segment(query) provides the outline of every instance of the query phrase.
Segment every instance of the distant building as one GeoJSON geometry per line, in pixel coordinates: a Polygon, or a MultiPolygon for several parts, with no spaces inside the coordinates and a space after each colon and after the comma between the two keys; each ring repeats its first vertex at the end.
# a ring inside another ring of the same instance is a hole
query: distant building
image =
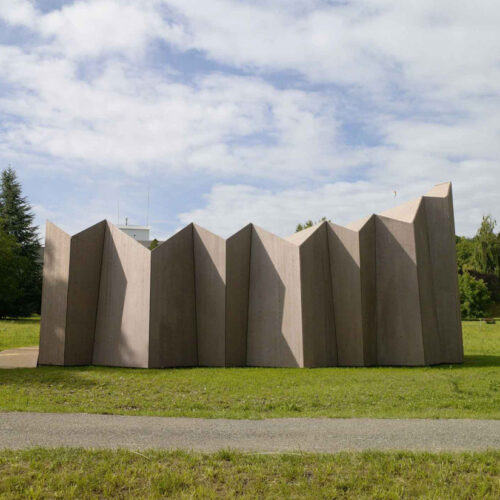
{"type": "Polygon", "coordinates": [[[117,225],[117,227],[126,234],[138,241],[150,241],[150,226],[146,226],[130,225],[126,224],[124,225],[117,225]]]}

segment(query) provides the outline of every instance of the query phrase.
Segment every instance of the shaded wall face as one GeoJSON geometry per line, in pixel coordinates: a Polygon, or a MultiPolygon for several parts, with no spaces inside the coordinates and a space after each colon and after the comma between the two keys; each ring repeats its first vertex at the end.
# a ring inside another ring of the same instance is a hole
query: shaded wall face
{"type": "Polygon", "coordinates": [[[198,366],[198,360],[194,258],[193,239],[193,228],[190,224],[151,252],[151,290],[149,366],[159,368],[181,366],[198,366]]]}
{"type": "Polygon", "coordinates": [[[332,282],[338,355],[338,365],[343,366],[360,366],[375,365],[377,361],[376,283],[375,220],[373,216],[365,220],[359,229],[352,229],[329,223],[327,227],[330,257],[331,277],[332,282]]]}
{"type": "Polygon", "coordinates": [[[71,237],[70,263],[67,306],[67,323],[65,340],[65,363],[69,365],[87,365],[92,363],[100,281],[103,248],[106,222],[103,221],[71,237]]]}
{"type": "Polygon", "coordinates": [[[422,332],[415,235],[413,224],[392,219],[381,216],[376,216],[376,260],[377,308],[377,342],[378,364],[383,365],[421,365],[425,363],[422,332]]]}
{"type": "Polygon", "coordinates": [[[451,190],[448,197],[424,197],[427,228],[435,303],[439,333],[440,351],[440,363],[458,363],[463,362],[463,348],[459,301],[458,281],[456,259],[455,236],[451,190]]]}
{"type": "Polygon", "coordinates": [[[46,229],[45,251],[44,256],[43,280],[40,336],[38,364],[64,365],[64,357],[66,326],[67,298],[70,260],[70,250],[71,240],[70,236],[48,221],[46,229]]]}
{"type": "Polygon", "coordinates": [[[150,251],[112,225],[108,224],[105,233],[95,337],[93,364],[102,365],[132,367],[148,367],[149,347],[150,268],[150,251]]]}
{"type": "Polygon", "coordinates": [[[248,306],[249,302],[251,241],[252,237],[252,225],[248,225],[226,241],[226,315],[225,320],[226,338],[225,342],[226,366],[246,366],[247,357],[248,306]]]}
{"type": "Polygon", "coordinates": [[[359,232],[332,224],[328,224],[328,229],[331,275],[335,316],[336,337],[338,356],[338,365],[343,366],[364,366],[363,313],[361,290],[361,278],[359,244],[359,232]]]}
{"type": "Polygon", "coordinates": [[[435,298],[434,293],[431,258],[429,251],[429,244],[427,228],[425,204],[422,202],[418,210],[414,220],[415,242],[416,246],[417,266],[421,319],[422,338],[424,351],[424,364],[434,364],[439,363],[441,358],[435,298]]]}
{"type": "Polygon", "coordinates": [[[225,366],[225,326],[226,304],[226,243],[224,239],[194,224],[193,229],[194,261],[195,267],[196,309],[198,349],[198,365],[203,366],[225,366]]]}
{"type": "Polygon", "coordinates": [[[255,226],[252,233],[252,242],[251,251],[247,359],[247,364],[251,366],[275,366],[284,367],[303,366],[302,323],[300,284],[300,260],[298,247],[255,226]]]}
{"type": "Polygon", "coordinates": [[[375,216],[371,216],[359,232],[360,270],[363,341],[364,366],[371,366],[377,364],[377,324],[376,281],[376,221],[375,216]]]}
{"type": "Polygon", "coordinates": [[[300,258],[300,271],[301,293],[303,351],[304,367],[334,366],[338,365],[337,356],[337,343],[334,319],[334,310],[327,230],[327,225],[323,224],[314,231],[308,239],[299,246],[300,258]]]}

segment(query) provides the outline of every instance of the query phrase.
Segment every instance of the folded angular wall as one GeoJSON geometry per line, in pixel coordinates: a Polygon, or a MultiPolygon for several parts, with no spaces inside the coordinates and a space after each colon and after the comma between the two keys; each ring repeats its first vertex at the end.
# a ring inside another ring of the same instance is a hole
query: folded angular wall
{"type": "Polygon", "coordinates": [[[185,366],[261,366],[296,367],[395,365],[407,366],[463,362],[463,354],[457,280],[451,184],[438,185],[425,196],[378,215],[374,215],[344,227],[326,221],[284,239],[250,224],[226,240],[192,223],[150,252],[106,220],[71,237],[49,222],[47,226],[39,364],[72,365],[90,364],[150,368],[185,366]]]}
{"type": "Polygon", "coordinates": [[[459,363],[463,361],[463,347],[460,314],[458,284],[456,270],[455,234],[452,190],[451,183],[444,183],[434,187],[424,198],[432,277],[439,334],[441,363],[459,363]]]}
{"type": "Polygon", "coordinates": [[[327,229],[327,224],[323,223],[302,231],[288,239],[298,245],[299,249],[301,306],[302,314],[302,329],[303,367],[319,367],[336,366],[338,362],[336,333],[334,321],[334,312],[327,229]]]}
{"type": "Polygon", "coordinates": [[[52,223],[48,222],[46,229],[43,274],[41,317],[39,351],[38,364],[65,365],[64,352],[65,346],[67,301],[70,259],[71,237],[52,223]]]}
{"type": "Polygon", "coordinates": [[[338,361],[338,366],[367,366],[377,364],[376,333],[376,298],[375,275],[375,219],[373,216],[345,227],[334,224],[328,223],[328,237],[330,261],[331,279],[333,294],[338,361]]]}
{"type": "Polygon", "coordinates": [[[302,338],[302,318],[300,284],[300,259],[298,246],[260,228],[254,225],[252,233],[250,267],[247,355],[247,365],[254,366],[300,367],[304,365],[302,338]]]}
{"type": "Polygon", "coordinates": [[[247,358],[248,321],[249,311],[250,265],[251,247],[253,226],[249,224],[226,240],[226,285],[225,308],[225,366],[245,366],[247,358]]]}
{"type": "Polygon", "coordinates": [[[193,236],[193,225],[190,224],[153,250],[151,254],[151,268],[149,358],[149,368],[160,368],[190,366],[198,366],[197,330],[193,236]]]}
{"type": "Polygon", "coordinates": [[[107,222],[103,221],[79,233],[71,238],[70,260],[68,290],[65,347],[65,364],[76,365],[86,365],[91,364],[93,356],[95,331],[97,316],[103,247],[107,222]]]}
{"type": "Polygon", "coordinates": [[[39,363],[59,365],[91,365],[93,356],[102,256],[106,222],[103,221],[71,237],[51,223],[47,224],[44,260],[43,292],[39,363]]]}
{"type": "Polygon", "coordinates": [[[149,250],[108,222],[106,228],[102,258],[102,263],[93,357],[92,364],[101,365],[147,368],[149,357],[149,330],[150,286],[151,254],[149,250]]]}

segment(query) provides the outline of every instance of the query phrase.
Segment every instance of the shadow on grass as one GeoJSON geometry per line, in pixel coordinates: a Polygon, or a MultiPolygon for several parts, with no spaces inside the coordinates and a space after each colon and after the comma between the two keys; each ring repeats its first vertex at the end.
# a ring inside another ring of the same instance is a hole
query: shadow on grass
{"type": "Polygon", "coordinates": [[[500,356],[492,355],[464,355],[464,364],[450,364],[436,365],[431,368],[438,369],[462,369],[482,367],[500,367],[500,356]]]}
{"type": "Polygon", "coordinates": [[[65,386],[73,388],[89,388],[97,385],[97,381],[83,377],[83,372],[87,371],[85,366],[76,368],[70,367],[61,368],[59,367],[43,367],[41,368],[21,368],[0,370],[0,387],[17,386],[21,389],[28,386],[31,388],[35,387],[48,388],[52,386],[65,386]]]}
{"type": "Polygon", "coordinates": [[[465,358],[463,367],[487,366],[494,367],[500,366],[500,356],[492,355],[465,355],[464,358],[465,358]]]}
{"type": "Polygon", "coordinates": [[[40,323],[40,317],[38,316],[39,317],[19,318],[0,318],[0,321],[8,322],[12,322],[18,324],[25,324],[30,325],[36,323],[40,323]]]}

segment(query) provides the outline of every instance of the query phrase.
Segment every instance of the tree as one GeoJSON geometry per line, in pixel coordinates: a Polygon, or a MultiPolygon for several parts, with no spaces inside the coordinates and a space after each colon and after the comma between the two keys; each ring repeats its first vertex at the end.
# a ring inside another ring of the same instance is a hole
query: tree
{"type": "Polygon", "coordinates": [[[481,225],[476,234],[475,238],[474,259],[477,271],[488,274],[494,274],[500,277],[500,238],[494,232],[496,222],[491,215],[483,216],[481,225]]]}
{"type": "Polygon", "coordinates": [[[159,242],[156,238],[152,240],[149,246],[149,249],[152,250],[159,246],[159,242]]]}
{"type": "Polygon", "coordinates": [[[0,229],[0,317],[8,316],[16,303],[21,299],[21,292],[16,274],[16,270],[18,263],[18,256],[17,254],[19,247],[13,238],[7,235],[4,231],[0,229]]]}
{"type": "Polygon", "coordinates": [[[463,319],[470,318],[480,318],[485,316],[491,304],[491,299],[489,291],[483,280],[472,277],[468,272],[465,272],[458,277],[459,285],[461,315],[463,319]]]}
{"type": "Polygon", "coordinates": [[[313,226],[314,225],[327,220],[326,217],[322,217],[319,221],[315,222],[309,219],[309,220],[302,224],[303,223],[299,223],[296,227],[296,231],[294,232],[298,232],[313,226]]]}
{"type": "Polygon", "coordinates": [[[8,314],[14,316],[28,315],[40,311],[42,273],[39,259],[40,253],[40,245],[37,228],[34,224],[34,217],[29,204],[22,194],[21,186],[13,169],[9,167],[2,172],[0,183],[0,230],[18,246],[14,254],[20,259],[17,277],[18,282],[17,287],[20,292],[19,298],[8,314]]]}
{"type": "Polygon", "coordinates": [[[457,265],[459,273],[460,273],[476,269],[475,268],[476,264],[474,256],[475,252],[475,247],[476,243],[474,239],[461,236],[456,236],[456,247],[457,265]]]}

